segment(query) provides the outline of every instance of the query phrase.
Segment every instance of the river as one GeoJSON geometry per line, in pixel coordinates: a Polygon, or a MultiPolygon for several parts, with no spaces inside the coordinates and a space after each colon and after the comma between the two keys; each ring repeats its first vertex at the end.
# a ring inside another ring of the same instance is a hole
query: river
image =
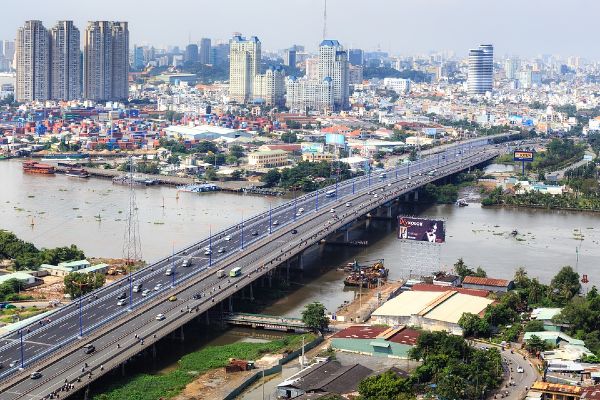
{"type": "MultiPolygon", "coordinates": [[[[471,267],[482,266],[492,277],[511,278],[516,267],[524,266],[532,277],[547,283],[562,265],[572,265],[581,273],[589,274],[590,284],[600,285],[600,273],[596,273],[600,260],[600,214],[593,213],[506,208],[483,208],[476,202],[461,208],[451,205],[438,205],[410,212],[446,220],[447,242],[439,247],[440,266],[431,269],[449,269],[460,256],[471,267]],[[517,239],[509,234],[514,229],[520,231],[517,239]],[[583,233],[584,241],[576,240],[576,233],[583,233]]],[[[77,244],[88,256],[105,257],[121,257],[129,192],[126,186],[114,185],[110,180],[73,178],[62,175],[48,176],[22,174],[19,160],[0,161],[0,180],[3,188],[0,192],[0,228],[12,231],[24,240],[33,242],[37,247],[50,247],[77,244]]],[[[156,260],[208,234],[240,221],[244,217],[261,212],[286,200],[281,198],[220,192],[203,194],[179,193],[172,187],[157,186],[135,188],[138,209],[139,231],[143,258],[148,261],[156,260]]],[[[307,301],[320,297],[331,310],[353,296],[355,291],[343,291],[342,273],[328,268],[343,264],[356,258],[360,260],[384,259],[392,279],[406,276],[408,272],[402,269],[402,249],[395,235],[395,224],[384,221],[373,221],[367,229],[352,231],[353,239],[368,238],[370,245],[364,248],[326,247],[309,253],[307,259],[312,266],[306,274],[304,288],[274,304],[270,311],[295,316],[307,301]]]]}

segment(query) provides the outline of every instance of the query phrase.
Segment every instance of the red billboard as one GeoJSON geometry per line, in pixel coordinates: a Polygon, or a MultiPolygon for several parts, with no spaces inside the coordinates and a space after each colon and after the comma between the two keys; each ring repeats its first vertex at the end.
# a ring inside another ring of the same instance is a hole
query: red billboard
{"type": "Polygon", "coordinates": [[[424,218],[399,216],[398,238],[403,240],[424,241],[434,243],[445,243],[445,232],[444,221],[440,220],[435,220],[424,218]]]}

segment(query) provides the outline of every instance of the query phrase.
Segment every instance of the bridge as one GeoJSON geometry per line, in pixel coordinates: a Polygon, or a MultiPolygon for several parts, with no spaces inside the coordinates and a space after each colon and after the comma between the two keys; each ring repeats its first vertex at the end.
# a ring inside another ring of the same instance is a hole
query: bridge
{"type": "Polygon", "coordinates": [[[310,329],[298,318],[284,317],[260,314],[236,313],[228,313],[223,316],[223,321],[228,324],[238,326],[242,326],[254,328],[260,328],[269,330],[296,331],[307,331],[310,329]]]}
{"type": "Polygon", "coordinates": [[[500,150],[488,144],[488,139],[476,139],[456,145],[412,163],[387,170],[385,174],[360,176],[302,196],[225,229],[125,277],[113,284],[101,288],[54,312],[46,319],[26,326],[18,331],[0,337],[0,361],[4,368],[0,369],[0,400],[26,399],[41,399],[58,390],[67,382],[80,389],[192,320],[205,317],[212,307],[231,309],[231,295],[246,288],[252,290],[254,281],[271,278],[274,270],[294,257],[300,257],[305,250],[366,214],[385,206],[390,213],[392,202],[424,185],[486,162],[498,155],[500,150]],[[96,348],[93,352],[86,351],[84,347],[90,344],[96,348]],[[234,268],[239,268],[240,274],[228,274],[234,268]],[[142,291],[133,291],[134,285],[142,285],[142,291]],[[35,370],[40,376],[34,379],[30,376],[35,370]],[[125,299],[119,304],[118,297],[125,299]]]}

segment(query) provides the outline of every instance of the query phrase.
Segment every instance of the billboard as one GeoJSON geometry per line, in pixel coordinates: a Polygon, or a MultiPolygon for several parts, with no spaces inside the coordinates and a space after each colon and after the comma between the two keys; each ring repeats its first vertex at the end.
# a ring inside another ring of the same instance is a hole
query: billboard
{"type": "Polygon", "coordinates": [[[344,146],[345,144],[345,136],[341,134],[332,134],[328,133],[325,135],[326,143],[327,144],[331,144],[340,146],[344,146]]]}
{"type": "Polygon", "coordinates": [[[534,157],[534,153],[533,151],[525,150],[515,150],[514,153],[514,161],[529,162],[533,161],[534,157]]]}
{"type": "Polygon", "coordinates": [[[423,218],[399,216],[398,238],[403,240],[424,241],[434,243],[445,243],[445,236],[444,221],[423,218]]]}
{"type": "Polygon", "coordinates": [[[321,143],[309,143],[303,142],[302,144],[301,142],[301,147],[302,153],[323,153],[324,149],[324,145],[321,143]]]}

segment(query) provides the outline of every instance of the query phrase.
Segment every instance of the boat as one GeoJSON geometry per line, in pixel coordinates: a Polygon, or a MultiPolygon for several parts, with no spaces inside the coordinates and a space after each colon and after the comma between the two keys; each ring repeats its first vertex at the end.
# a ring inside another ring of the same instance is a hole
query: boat
{"type": "Polygon", "coordinates": [[[11,156],[7,154],[0,154],[0,160],[6,160],[11,158],[11,156]]]}
{"type": "Polygon", "coordinates": [[[45,174],[49,175],[55,173],[55,167],[51,165],[35,162],[37,161],[24,161],[22,167],[24,172],[28,173],[45,174]]]}
{"type": "Polygon", "coordinates": [[[456,205],[458,205],[460,207],[464,207],[469,205],[467,201],[464,199],[459,199],[456,201],[456,205]]]}
{"type": "Polygon", "coordinates": [[[512,231],[511,234],[513,236],[517,236],[518,234],[518,229],[517,231],[516,229],[512,231]]]}
{"type": "Polygon", "coordinates": [[[370,266],[361,266],[357,263],[359,262],[349,263],[343,269],[352,268],[352,273],[344,279],[344,286],[353,286],[357,287],[360,286],[368,288],[376,287],[380,281],[386,282],[388,276],[389,270],[384,267],[383,260],[379,260],[370,266]]]}
{"type": "Polygon", "coordinates": [[[197,184],[181,186],[177,187],[178,192],[179,191],[195,193],[209,192],[214,191],[219,191],[220,189],[217,185],[213,184],[206,183],[204,184],[197,184]]]}
{"type": "Polygon", "coordinates": [[[65,175],[67,176],[81,178],[88,178],[90,175],[85,169],[81,168],[67,168],[65,171],[65,175]]]}

